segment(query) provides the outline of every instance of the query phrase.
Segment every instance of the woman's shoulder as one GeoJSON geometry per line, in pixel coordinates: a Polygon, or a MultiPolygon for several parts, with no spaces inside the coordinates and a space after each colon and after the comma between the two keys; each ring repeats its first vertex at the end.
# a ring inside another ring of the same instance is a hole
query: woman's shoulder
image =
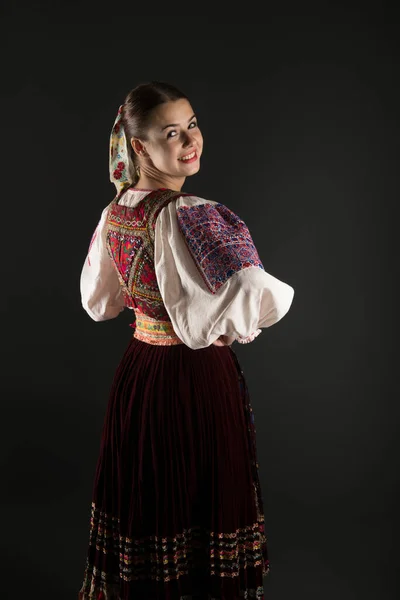
{"type": "Polygon", "coordinates": [[[204,205],[210,205],[214,206],[220,204],[216,201],[208,199],[189,193],[182,193],[182,195],[178,196],[176,200],[176,207],[177,209],[186,207],[189,208],[204,205]]]}
{"type": "Polygon", "coordinates": [[[244,223],[239,215],[227,205],[219,201],[204,198],[196,195],[183,193],[176,198],[176,204],[175,204],[178,215],[187,214],[188,218],[192,215],[200,218],[207,216],[208,218],[217,219],[231,223],[244,223]]]}

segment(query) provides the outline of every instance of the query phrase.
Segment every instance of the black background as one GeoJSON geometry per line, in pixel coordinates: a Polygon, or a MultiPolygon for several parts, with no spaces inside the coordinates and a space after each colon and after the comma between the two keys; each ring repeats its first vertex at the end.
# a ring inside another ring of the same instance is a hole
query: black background
{"type": "Polygon", "coordinates": [[[116,4],[107,8],[37,3],[30,8],[4,3],[1,28],[2,78],[2,326],[2,388],[1,449],[2,474],[1,597],[9,600],[76,598],[82,580],[89,530],[90,496],[104,415],[113,374],[132,333],[130,310],[115,320],[95,324],[80,306],[79,278],[93,230],[115,191],[108,174],[108,139],[118,109],[128,91],[140,82],[159,79],[176,84],[189,96],[205,140],[201,172],[186,181],[183,190],[227,205],[247,222],[266,270],[295,288],[294,304],[286,317],[247,346],[234,344],[249,386],[255,417],[271,571],[265,582],[265,597],[275,600],[372,600],[398,597],[398,495],[399,415],[394,336],[394,285],[398,272],[394,241],[397,224],[399,137],[399,76],[397,19],[382,4],[358,9],[338,4],[265,7],[263,15],[242,4],[207,16],[174,14],[150,6],[149,15],[138,14],[140,6],[116,4]]]}

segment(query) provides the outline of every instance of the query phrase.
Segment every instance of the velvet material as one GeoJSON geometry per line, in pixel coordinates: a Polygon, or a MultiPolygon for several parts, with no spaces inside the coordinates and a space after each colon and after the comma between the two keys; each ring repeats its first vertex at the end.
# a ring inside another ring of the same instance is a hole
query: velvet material
{"type": "Polygon", "coordinates": [[[116,370],[106,411],[93,487],[89,545],[83,584],[79,593],[79,600],[165,600],[264,598],[263,579],[269,569],[262,500],[258,475],[254,422],[246,382],[236,355],[230,346],[215,346],[194,350],[183,344],[174,346],[157,346],[132,338],[116,370]]]}

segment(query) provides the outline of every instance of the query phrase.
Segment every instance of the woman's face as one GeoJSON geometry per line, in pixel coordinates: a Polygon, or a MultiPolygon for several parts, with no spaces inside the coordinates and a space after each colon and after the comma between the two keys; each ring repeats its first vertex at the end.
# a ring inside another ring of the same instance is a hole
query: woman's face
{"type": "Polygon", "coordinates": [[[197,173],[200,168],[200,158],[203,147],[203,138],[193,110],[188,100],[180,99],[161,104],[153,110],[147,132],[147,140],[143,142],[147,154],[142,157],[146,166],[152,167],[164,174],[169,176],[183,178],[197,173]]]}

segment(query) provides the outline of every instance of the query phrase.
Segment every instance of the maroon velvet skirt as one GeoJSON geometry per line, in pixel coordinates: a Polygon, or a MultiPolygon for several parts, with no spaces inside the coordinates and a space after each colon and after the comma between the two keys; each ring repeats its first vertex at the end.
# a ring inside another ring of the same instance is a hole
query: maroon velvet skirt
{"type": "Polygon", "coordinates": [[[245,379],[236,355],[230,346],[215,346],[194,350],[183,344],[172,346],[155,346],[132,338],[116,370],[106,411],[93,487],[89,539],[83,583],[78,595],[79,600],[236,600],[264,598],[263,578],[269,571],[262,496],[259,481],[254,420],[245,379]]]}

